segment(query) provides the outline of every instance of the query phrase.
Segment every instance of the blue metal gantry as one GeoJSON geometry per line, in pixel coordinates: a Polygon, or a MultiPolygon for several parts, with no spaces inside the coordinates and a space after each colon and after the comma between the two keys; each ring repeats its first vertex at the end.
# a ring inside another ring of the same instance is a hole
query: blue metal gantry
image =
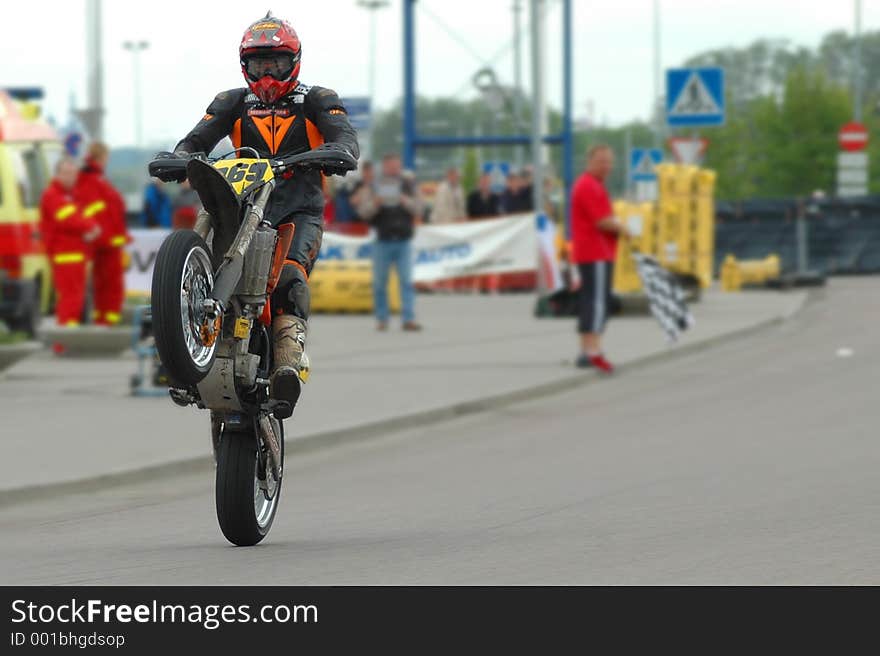
{"type": "MultiPolygon", "coordinates": [[[[403,116],[403,162],[405,167],[415,170],[417,147],[479,146],[504,145],[531,145],[531,135],[444,136],[424,136],[419,134],[416,127],[416,60],[415,5],[418,0],[403,0],[403,83],[404,93],[403,116]]],[[[563,119],[561,133],[543,136],[543,143],[561,145],[563,149],[563,178],[566,202],[566,233],[568,229],[570,213],[568,201],[574,178],[573,101],[572,85],[573,81],[572,0],[562,0],[563,98],[563,119]]]]}

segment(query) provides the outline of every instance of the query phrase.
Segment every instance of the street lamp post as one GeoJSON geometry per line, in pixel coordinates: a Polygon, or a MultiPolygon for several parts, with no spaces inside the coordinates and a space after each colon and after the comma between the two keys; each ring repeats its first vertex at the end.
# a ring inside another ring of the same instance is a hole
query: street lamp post
{"type": "Polygon", "coordinates": [[[862,118],[862,72],[861,49],[861,0],[854,0],[854,50],[853,55],[854,117],[855,122],[861,122],[862,118]]]}
{"type": "Polygon", "coordinates": [[[536,213],[544,213],[544,196],[543,189],[545,170],[545,163],[543,143],[543,136],[545,127],[544,68],[544,14],[545,4],[544,0],[530,0],[530,6],[532,59],[531,63],[533,104],[532,117],[532,132],[531,136],[533,167],[533,201],[536,213]]]}
{"type": "Polygon", "coordinates": [[[141,88],[140,54],[149,47],[149,42],[142,40],[138,41],[124,41],[123,48],[131,53],[133,62],[134,112],[135,121],[136,141],[136,146],[143,146],[143,122],[141,88]]]}
{"type": "MultiPolygon", "coordinates": [[[[378,10],[386,7],[390,4],[390,0],[357,0],[357,5],[369,11],[370,17],[370,45],[368,82],[369,86],[370,109],[371,115],[374,114],[376,104],[375,100],[376,58],[376,17],[378,10]]],[[[374,130],[372,124],[372,115],[369,133],[369,137],[366,144],[366,149],[365,157],[369,159],[373,154],[373,138],[374,130]]]]}
{"type": "MultiPolygon", "coordinates": [[[[523,91],[522,80],[521,51],[521,14],[523,9],[521,4],[521,0],[513,0],[514,28],[514,118],[517,132],[521,131],[522,121],[522,95],[523,91]]],[[[518,169],[522,168],[524,156],[523,146],[517,145],[515,151],[515,162],[518,169]]]]}
{"type": "Polygon", "coordinates": [[[104,139],[103,128],[104,109],[103,98],[102,24],[102,0],[86,0],[86,58],[88,70],[87,87],[87,108],[79,113],[82,121],[92,140],[100,140],[104,139]]]}
{"type": "MultiPolygon", "coordinates": [[[[660,11],[659,0],[654,0],[653,5],[653,19],[654,23],[653,28],[654,90],[652,107],[654,115],[653,117],[654,127],[654,148],[662,148],[662,112],[660,100],[661,94],[661,40],[660,11]]],[[[624,156],[629,157],[628,152],[624,156]]]]}

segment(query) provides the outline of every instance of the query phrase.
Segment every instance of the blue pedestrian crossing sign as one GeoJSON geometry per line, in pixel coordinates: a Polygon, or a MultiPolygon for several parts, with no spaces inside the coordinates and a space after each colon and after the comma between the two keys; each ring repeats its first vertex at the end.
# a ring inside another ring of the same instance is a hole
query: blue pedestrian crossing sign
{"type": "Polygon", "coordinates": [[[656,181],[657,177],[655,167],[663,161],[663,153],[661,149],[634,148],[630,152],[630,179],[635,182],[649,182],[656,181]]]}
{"type": "Polygon", "coordinates": [[[482,167],[482,172],[489,175],[491,182],[491,189],[500,194],[505,188],[506,180],[512,169],[509,162],[501,161],[486,161],[482,167]]]}
{"type": "Polygon", "coordinates": [[[703,67],[701,68],[688,68],[668,69],[666,77],[666,103],[667,125],[675,127],[721,126],[725,123],[724,72],[721,67],[703,67]]]}

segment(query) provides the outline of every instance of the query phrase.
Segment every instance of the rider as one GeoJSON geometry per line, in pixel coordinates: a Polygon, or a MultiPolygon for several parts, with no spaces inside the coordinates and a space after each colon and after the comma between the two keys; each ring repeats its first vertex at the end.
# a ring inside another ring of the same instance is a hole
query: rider
{"type": "MultiPolygon", "coordinates": [[[[239,48],[242,71],[248,86],[219,93],[208,107],[204,116],[188,135],[175,147],[175,152],[210,152],[223,137],[229,136],[235,148],[250,147],[266,158],[322,149],[337,153],[342,149],[356,159],[359,155],[357,135],[337,94],[333,90],[299,83],[301,45],[298,36],[288,22],[269,15],[247,27],[239,48]]],[[[291,411],[299,396],[300,386],[298,368],[303,356],[310,303],[308,278],[321,246],[323,231],[323,181],[321,171],[298,170],[281,175],[267,208],[267,218],[274,225],[294,223],[294,235],[279,281],[271,298],[273,336],[275,359],[270,386],[272,398],[288,401],[291,411]]],[[[332,174],[346,171],[324,168],[324,173],[332,174]]]]}

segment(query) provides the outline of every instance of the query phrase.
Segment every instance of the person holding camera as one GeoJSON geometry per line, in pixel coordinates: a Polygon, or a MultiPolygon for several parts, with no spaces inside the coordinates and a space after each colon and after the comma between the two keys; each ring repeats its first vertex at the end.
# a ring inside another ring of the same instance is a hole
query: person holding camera
{"type": "Polygon", "coordinates": [[[402,306],[402,328],[406,331],[418,331],[423,328],[415,319],[415,292],[413,280],[413,255],[412,242],[415,226],[421,223],[422,205],[414,177],[403,170],[400,155],[387,153],[382,160],[381,175],[371,184],[362,184],[352,197],[359,216],[370,222],[376,232],[376,239],[373,245],[373,282],[374,310],[377,321],[377,329],[381,331],[387,330],[390,314],[387,289],[390,269],[393,264],[397,272],[402,306]]]}

